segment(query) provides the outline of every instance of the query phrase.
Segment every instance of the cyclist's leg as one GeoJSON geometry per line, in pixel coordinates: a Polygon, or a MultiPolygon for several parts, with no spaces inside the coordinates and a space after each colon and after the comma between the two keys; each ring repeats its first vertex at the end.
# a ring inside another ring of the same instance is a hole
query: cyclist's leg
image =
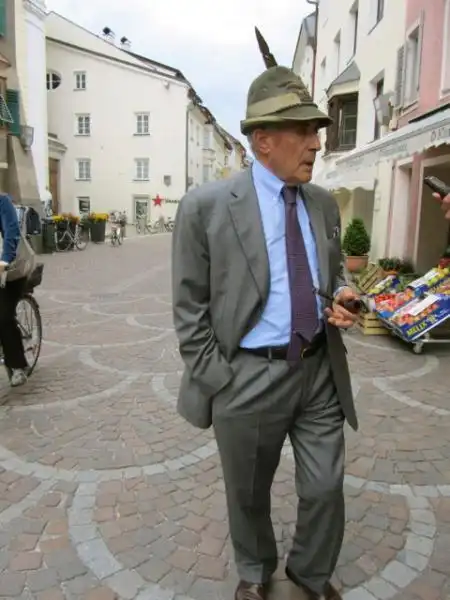
{"type": "Polygon", "coordinates": [[[27,380],[25,373],[27,366],[21,333],[16,320],[16,310],[17,304],[24,290],[25,279],[19,279],[19,280],[8,282],[4,288],[0,288],[0,339],[3,349],[5,365],[12,373],[12,384],[19,385],[27,380]]]}

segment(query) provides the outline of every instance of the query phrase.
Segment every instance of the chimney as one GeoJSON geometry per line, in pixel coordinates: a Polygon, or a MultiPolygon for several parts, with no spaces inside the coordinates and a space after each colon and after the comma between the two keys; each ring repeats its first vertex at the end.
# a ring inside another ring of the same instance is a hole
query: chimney
{"type": "Polygon", "coordinates": [[[105,40],[112,44],[114,44],[115,38],[115,33],[108,27],[104,27],[102,31],[103,36],[105,40]]]}
{"type": "Polygon", "coordinates": [[[129,39],[124,36],[120,39],[120,41],[121,47],[124,49],[128,49],[131,47],[131,43],[129,39]]]}

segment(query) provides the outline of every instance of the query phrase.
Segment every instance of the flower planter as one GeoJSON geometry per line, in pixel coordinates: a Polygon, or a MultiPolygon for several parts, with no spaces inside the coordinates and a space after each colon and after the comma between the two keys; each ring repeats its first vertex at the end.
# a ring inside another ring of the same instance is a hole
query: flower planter
{"type": "Polygon", "coordinates": [[[106,221],[99,221],[95,222],[91,222],[90,227],[90,233],[91,241],[95,243],[102,243],[105,241],[106,233],[106,221]]]}
{"type": "Polygon", "coordinates": [[[363,271],[367,267],[368,263],[368,255],[364,256],[346,256],[345,261],[347,270],[351,273],[357,273],[363,271]]]}

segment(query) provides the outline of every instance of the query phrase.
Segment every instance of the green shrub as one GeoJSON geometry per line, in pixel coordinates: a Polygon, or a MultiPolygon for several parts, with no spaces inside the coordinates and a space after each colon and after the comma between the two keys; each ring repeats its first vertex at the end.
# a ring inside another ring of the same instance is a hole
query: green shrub
{"type": "Polygon", "coordinates": [[[363,221],[359,218],[354,218],[348,225],[345,231],[342,245],[344,253],[348,256],[364,256],[368,254],[370,250],[370,237],[366,229],[363,221]]]}

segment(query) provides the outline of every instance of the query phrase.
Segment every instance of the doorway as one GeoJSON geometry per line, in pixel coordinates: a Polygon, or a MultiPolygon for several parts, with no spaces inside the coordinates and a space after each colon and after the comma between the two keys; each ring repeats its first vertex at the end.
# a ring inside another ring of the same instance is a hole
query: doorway
{"type": "Polygon", "coordinates": [[[134,196],[134,221],[135,223],[139,220],[144,218],[147,223],[149,218],[149,213],[150,197],[146,195],[140,196],[134,196]]]}
{"type": "Polygon", "coordinates": [[[52,196],[52,208],[53,214],[59,214],[60,210],[60,195],[59,191],[60,171],[60,161],[57,159],[49,158],[49,190],[52,196]]]}

